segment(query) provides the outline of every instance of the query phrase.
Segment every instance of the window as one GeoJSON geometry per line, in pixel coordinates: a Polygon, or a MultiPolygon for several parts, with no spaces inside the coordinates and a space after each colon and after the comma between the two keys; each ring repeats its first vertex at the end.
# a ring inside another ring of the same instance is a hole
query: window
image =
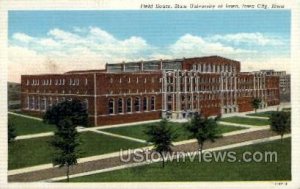
{"type": "Polygon", "coordinates": [[[148,107],[147,109],[147,103],[148,105],[147,101],[147,97],[144,97],[143,100],[143,111],[147,111],[148,107]]]}
{"type": "Polygon", "coordinates": [[[30,100],[29,96],[27,96],[26,101],[27,107],[25,108],[29,109],[30,104],[30,100]]]}
{"type": "Polygon", "coordinates": [[[88,110],[88,99],[85,99],[83,103],[83,106],[86,111],[88,110]]]}
{"type": "Polygon", "coordinates": [[[131,109],[132,103],[132,99],[130,98],[128,98],[126,104],[126,108],[127,106],[126,112],[132,112],[132,107],[131,109]]]}
{"type": "Polygon", "coordinates": [[[123,99],[119,98],[118,101],[118,113],[123,113],[123,99]]]}
{"type": "Polygon", "coordinates": [[[169,104],[167,106],[167,111],[171,111],[172,110],[172,106],[173,105],[169,104]]]}
{"type": "Polygon", "coordinates": [[[35,109],[40,109],[39,104],[39,100],[41,99],[37,98],[36,97],[35,104],[35,109]]]}
{"type": "Polygon", "coordinates": [[[49,97],[49,107],[52,107],[52,97],[49,97]]]}
{"type": "Polygon", "coordinates": [[[172,101],[172,95],[168,95],[167,98],[168,103],[170,101],[172,101]]]}
{"type": "Polygon", "coordinates": [[[46,99],[44,96],[41,101],[41,106],[40,107],[42,111],[45,110],[46,110],[46,99]]]}
{"type": "Polygon", "coordinates": [[[108,103],[108,110],[109,114],[114,114],[114,100],[112,99],[110,99],[108,103]]]}
{"type": "Polygon", "coordinates": [[[30,100],[29,107],[30,109],[34,109],[34,97],[31,97],[30,100]]]}
{"type": "Polygon", "coordinates": [[[151,110],[153,110],[155,109],[155,97],[151,97],[151,103],[150,104],[151,108],[150,106],[151,110]]]}
{"type": "Polygon", "coordinates": [[[137,97],[135,99],[134,107],[135,105],[135,110],[136,112],[140,111],[140,99],[141,98],[137,97]]]}

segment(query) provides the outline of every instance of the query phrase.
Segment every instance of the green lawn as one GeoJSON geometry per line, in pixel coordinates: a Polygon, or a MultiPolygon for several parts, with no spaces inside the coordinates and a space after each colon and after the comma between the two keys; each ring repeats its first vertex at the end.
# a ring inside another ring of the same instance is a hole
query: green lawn
{"type": "Polygon", "coordinates": [[[126,182],[140,181],[138,182],[149,181],[250,181],[291,180],[291,140],[290,139],[284,139],[282,143],[278,140],[270,142],[246,146],[229,150],[235,152],[238,159],[241,157],[243,152],[248,151],[253,153],[258,151],[263,153],[266,151],[277,152],[277,162],[233,162],[218,162],[214,161],[210,162],[202,162],[196,161],[192,162],[188,161],[184,162],[180,161],[167,162],[165,168],[161,168],[161,163],[155,163],[148,165],[137,167],[102,173],[81,177],[71,179],[71,182],[126,182]]]}
{"type": "MultiPolygon", "coordinates": [[[[51,163],[51,157],[53,151],[49,143],[52,137],[42,137],[40,138],[22,140],[18,140],[8,146],[8,152],[9,150],[8,159],[8,169],[14,169],[48,163],[51,163]]],[[[141,143],[104,135],[98,133],[90,132],[84,132],[79,134],[82,142],[80,148],[82,152],[81,157],[84,157],[109,153],[119,151],[122,147],[122,149],[126,150],[130,148],[136,148],[141,147],[147,145],[141,143]]]]}
{"type": "Polygon", "coordinates": [[[222,117],[220,121],[231,122],[229,123],[244,124],[256,126],[260,126],[269,125],[269,120],[256,118],[249,118],[236,116],[232,116],[232,117],[223,118],[222,117]]]}
{"type": "Polygon", "coordinates": [[[267,117],[270,117],[272,113],[276,112],[274,111],[264,111],[266,112],[261,112],[246,114],[250,116],[267,117]]]}
{"type": "Polygon", "coordinates": [[[282,111],[291,111],[291,108],[283,108],[282,111]]]}
{"type": "MultiPolygon", "coordinates": [[[[128,126],[115,128],[104,129],[103,131],[109,132],[122,135],[140,139],[147,140],[148,138],[146,134],[144,132],[147,128],[149,126],[153,126],[159,123],[153,123],[151,124],[144,124],[132,126],[128,126]]],[[[177,137],[175,141],[180,141],[189,139],[190,134],[186,131],[183,124],[181,123],[179,123],[169,122],[169,124],[178,137],[177,137]]],[[[245,129],[241,127],[231,126],[220,125],[220,133],[223,133],[238,130],[245,129]]]]}
{"type": "Polygon", "coordinates": [[[46,124],[41,121],[23,117],[15,115],[9,114],[8,113],[8,118],[13,122],[16,133],[18,137],[20,135],[33,134],[45,132],[51,132],[55,130],[56,129],[54,125],[46,124]]]}

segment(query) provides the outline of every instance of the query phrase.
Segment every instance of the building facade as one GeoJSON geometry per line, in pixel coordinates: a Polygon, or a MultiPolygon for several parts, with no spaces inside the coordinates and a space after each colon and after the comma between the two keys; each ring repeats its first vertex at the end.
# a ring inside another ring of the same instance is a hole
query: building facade
{"type": "Polygon", "coordinates": [[[260,70],[260,72],[264,73],[268,76],[278,76],[279,78],[280,97],[280,101],[286,102],[290,102],[291,88],[290,74],[287,74],[286,71],[282,71],[266,70],[260,70]]]}
{"type": "Polygon", "coordinates": [[[92,125],[106,125],[139,121],[158,119],[162,117],[170,117],[174,119],[180,119],[185,118],[193,112],[200,112],[207,116],[212,116],[222,114],[237,112],[243,112],[252,110],[251,102],[253,98],[258,98],[262,99],[261,108],[279,104],[279,77],[261,72],[240,72],[240,62],[217,56],[209,56],[211,57],[188,58],[169,60],[162,60],[107,64],[105,70],[95,70],[73,71],[62,74],[36,75],[21,75],[22,98],[21,99],[22,111],[40,116],[50,107],[55,104],[65,100],[80,99],[85,103],[88,111],[90,121],[92,125]]]}

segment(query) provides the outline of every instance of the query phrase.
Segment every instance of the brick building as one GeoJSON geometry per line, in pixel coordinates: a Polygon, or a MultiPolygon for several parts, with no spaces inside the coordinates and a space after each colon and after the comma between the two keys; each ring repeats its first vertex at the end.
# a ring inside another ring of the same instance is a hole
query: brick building
{"type": "Polygon", "coordinates": [[[207,116],[237,112],[252,111],[251,100],[255,97],[262,99],[262,107],[270,106],[279,104],[279,76],[268,75],[263,72],[240,72],[240,62],[217,56],[209,56],[211,57],[188,58],[169,60],[162,60],[107,64],[105,70],[95,70],[73,71],[62,74],[34,75],[21,75],[22,107],[22,111],[36,115],[41,115],[50,107],[54,104],[66,100],[79,99],[86,103],[90,121],[94,125],[105,125],[121,123],[157,119],[164,117],[171,117],[175,119],[179,119],[184,118],[192,112],[201,112],[207,116]]]}
{"type": "Polygon", "coordinates": [[[287,74],[286,71],[282,71],[266,70],[260,70],[260,72],[262,72],[269,76],[279,76],[279,80],[280,96],[280,101],[285,101],[290,102],[291,86],[290,78],[290,74],[287,74]]]}

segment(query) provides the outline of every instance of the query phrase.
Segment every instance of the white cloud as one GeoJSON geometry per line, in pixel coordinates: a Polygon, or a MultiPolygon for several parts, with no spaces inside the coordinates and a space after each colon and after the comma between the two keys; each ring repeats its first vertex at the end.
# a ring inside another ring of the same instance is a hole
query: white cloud
{"type": "Polygon", "coordinates": [[[23,33],[17,33],[13,34],[12,38],[18,41],[22,42],[27,43],[33,40],[34,38],[27,35],[23,33]]]}
{"type": "Polygon", "coordinates": [[[270,69],[288,71],[286,72],[291,73],[291,62],[290,58],[286,57],[275,57],[269,58],[271,57],[266,57],[264,58],[259,60],[253,59],[242,59],[241,62],[241,71],[254,71],[266,69],[270,69]]]}
{"type": "Polygon", "coordinates": [[[125,39],[119,39],[108,32],[96,27],[90,27],[88,28],[74,28],[71,32],[62,30],[57,28],[50,30],[45,37],[40,38],[21,33],[14,33],[10,42],[9,49],[9,81],[20,81],[20,74],[60,73],[72,70],[89,69],[103,69],[106,62],[136,61],[154,59],[169,59],[187,57],[218,55],[238,60],[241,60],[244,71],[248,71],[271,68],[284,70],[283,62],[287,62],[287,59],[274,58],[268,62],[270,56],[266,57],[260,56],[265,53],[244,49],[242,45],[235,47],[226,42],[245,43],[253,40],[260,45],[278,44],[261,34],[240,34],[216,35],[206,38],[189,34],[186,34],[178,38],[174,43],[164,47],[156,47],[149,44],[144,38],[137,36],[131,36],[125,39]]]}
{"type": "Polygon", "coordinates": [[[250,53],[254,51],[250,51],[231,47],[218,42],[210,42],[199,36],[195,36],[190,34],[185,34],[185,35],[181,37],[173,44],[169,47],[170,52],[175,55],[186,56],[184,57],[193,56],[216,55],[230,55],[242,53],[250,53]]]}
{"type": "Polygon", "coordinates": [[[114,37],[114,36],[103,30],[99,28],[95,27],[90,27],[89,30],[90,36],[92,39],[98,41],[96,42],[105,43],[116,43],[117,41],[114,37]]]}
{"type": "Polygon", "coordinates": [[[57,42],[54,40],[50,38],[44,38],[46,39],[42,39],[38,41],[39,44],[45,47],[54,48],[58,48],[62,46],[57,42]]]}
{"type": "Polygon", "coordinates": [[[234,33],[236,34],[217,35],[212,36],[207,38],[207,39],[211,41],[230,42],[234,43],[236,45],[242,44],[242,43],[246,44],[250,44],[263,46],[268,45],[282,45],[282,42],[278,37],[270,35],[259,33],[234,33]]]}

